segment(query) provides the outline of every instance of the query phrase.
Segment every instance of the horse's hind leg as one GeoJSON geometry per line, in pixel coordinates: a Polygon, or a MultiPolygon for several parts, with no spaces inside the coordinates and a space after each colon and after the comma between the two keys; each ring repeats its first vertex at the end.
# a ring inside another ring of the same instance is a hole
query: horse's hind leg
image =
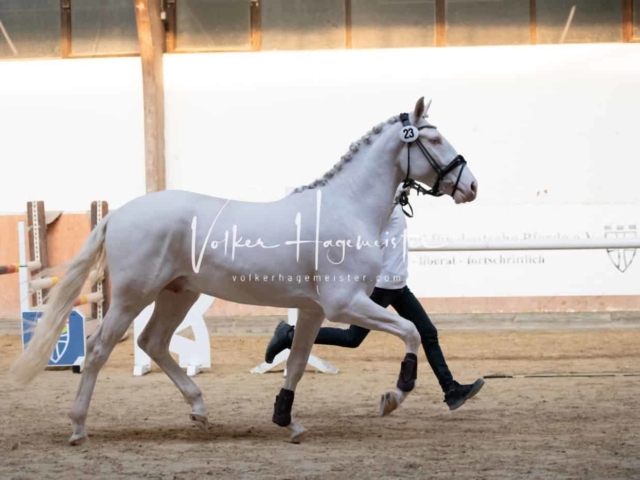
{"type": "Polygon", "coordinates": [[[134,305],[125,305],[117,301],[117,296],[115,301],[111,305],[109,310],[98,329],[92,334],[87,343],[87,354],[83,371],[75,402],[70,414],[73,425],[73,434],[69,441],[71,445],[78,445],[84,442],[87,438],[85,423],[93,392],[99,372],[111,353],[114,347],[123,336],[132,322],[145,305],[139,302],[134,305]]]}
{"type": "Polygon", "coordinates": [[[206,408],[201,391],[192,379],[188,377],[169,353],[169,344],[174,333],[190,309],[199,297],[198,293],[187,291],[175,292],[165,289],[157,297],[153,314],[142,333],[138,338],[138,344],[170,378],[183,395],[186,401],[192,408],[190,419],[202,429],[208,429],[208,422],[206,408]]]}

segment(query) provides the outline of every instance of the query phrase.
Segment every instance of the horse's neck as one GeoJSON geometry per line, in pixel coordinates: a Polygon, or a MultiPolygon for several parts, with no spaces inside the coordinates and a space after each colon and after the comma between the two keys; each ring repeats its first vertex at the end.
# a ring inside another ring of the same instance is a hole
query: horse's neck
{"type": "Polygon", "coordinates": [[[323,188],[324,194],[340,199],[349,205],[349,210],[355,214],[357,218],[363,220],[381,230],[388,220],[397,188],[403,178],[402,173],[395,161],[404,144],[397,141],[398,129],[394,125],[382,133],[380,137],[373,144],[364,146],[358,154],[333,181],[323,188]]]}

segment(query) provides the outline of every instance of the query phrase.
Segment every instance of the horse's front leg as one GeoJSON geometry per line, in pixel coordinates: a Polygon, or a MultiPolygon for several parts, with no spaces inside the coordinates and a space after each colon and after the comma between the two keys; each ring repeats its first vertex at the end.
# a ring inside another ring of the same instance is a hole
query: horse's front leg
{"type": "Polygon", "coordinates": [[[324,318],[324,312],[319,307],[312,309],[299,309],[296,326],[296,331],[286,366],[286,377],[284,386],[277,397],[274,407],[273,422],[282,427],[287,427],[290,432],[290,440],[295,443],[299,443],[303,438],[306,431],[291,415],[295,389],[303,375],[315,340],[324,318]]]}
{"type": "Polygon", "coordinates": [[[382,395],[380,403],[380,416],[386,416],[397,408],[414,388],[417,377],[417,353],[421,343],[421,338],[416,328],[412,323],[380,306],[374,302],[362,291],[353,296],[351,301],[336,301],[323,304],[328,319],[334,322],[346,323],[360,326],[369,329],[389,333],[404,341],[406,349],[406,354],[401,366],[399,377],[395,389],[382,395]]]}

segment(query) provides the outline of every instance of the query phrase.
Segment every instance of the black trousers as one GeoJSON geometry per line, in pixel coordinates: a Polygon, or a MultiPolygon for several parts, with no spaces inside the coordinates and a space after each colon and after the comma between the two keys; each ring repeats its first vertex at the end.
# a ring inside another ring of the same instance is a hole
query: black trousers
{"type": "MultiPolygon", "coordinates": [[[[418,330],[427,359],[445,394],[453,384],[453,377],[447,365],[442,351],[439,344],[437,330],[418,300],[406,285],[404,288],[392,290],[379,288],[375,288],[370,298],[379,305],[385,308],[391,305],[400,316],[412,322],[418,330]]],[[[347,329],[322,327],[314,343],[318,344],[331,345],[349,348],[357,348],[371,331],[359,326],[352,325],[347,329]]]]}

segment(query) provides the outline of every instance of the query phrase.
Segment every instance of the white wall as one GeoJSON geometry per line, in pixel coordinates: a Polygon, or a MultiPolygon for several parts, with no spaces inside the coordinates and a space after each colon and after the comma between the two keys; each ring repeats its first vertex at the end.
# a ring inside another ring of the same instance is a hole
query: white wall
{"type": "MultiPolygon", "coordinates": [[[[430,239],[466,235],[507,235],[518,238],[534,235],[602,235],[606,225],[640,225],[640,151],[638,147],[640,100],[640,44],[598,44],[590,45],[488,47],[425,49],[165,55],[167,186],[245,200],[269,200],[281,197],[286,187],[307,183],[327,171],[354,141],[375,124],[412,107],[419,95],[434,99],[430,118],[466,159],[479,181],[479,197],[472,205],[456,206],[447,198],[413,198],[416,217],[410,221],[410,232],[430,239]]],[[[36,62],[0,62],[0,162],[4,188],[0,189],[0,213],[22,212],[27,199],[44,199],[51,210],[85,211],[92,199],[105,198],[113,209],[144,192],[144,156],[140,67],[138,58],[36,62]]],[[[455,254],[456,265],[432,265],[449,254],[412,254],[411,285],[422,296],[638,294],[640,262],[637,258],[623,275],[604,251],[588,252],[546,252],[543,264],[471,266],[468,259],[499,258],[500,254],[455,254]]]]}
{"type": "Polygon", "coordinates": [[[178,55],[166,57],[168,180],[172,187],[257,200],[279,196],[286,185],[303,183],[325,172],[347,149],[348,145],[375,124],[411,107],[420,95],[434,99],[430,118],[468,160],[479,178],[482,193],[477,205],[529,204],[604,203],[633,203],[640,199],[635,176],[637,162],[633,162],[640,107],[640,44],[591,45],[298,52],[178,55]],[[250,193],[232,186],[240,178],[255,191],[250,193]],[[549,192],[540,198],[536,192],[549,192]]]}
{"type": "MultiPolygon", "coordinates": [[[[347,149],[348,145],[375,124],[411,107],[421,94],[434,99],[430,118],[469,161],[480,182],[481,194],[475,206],[514,204],[567,204],[636,203],[640,197],[636,186],[637,150],[635,145],[640,107],[640,45],[632,44],[502,47],[169,55],[165,57],[168,187],[194,190],[215,195],[258,200],[280,197],[285,187],[305,183],[324,173],[347,149]]],[[[44,198],[51,209],[84,210],[87,200],[104,197],[115,207],[144,192],[144,154],[141,76],[139,58],[104,59],[0,62],[0,159],[5,186],[0,190],[0,213],[21,212],[27,199],[44,198]],[[92,174],[105,165],[98,177],[92,174]]],[[[425,205],[442,207],[447,200],[422,201],[425,205]]]]}
{"type": "Polygon", "coordinates": [[[88,211],[91,201],[103,199],[115,207],[145,192],[144,173],[144,147],[141,73],[140,60],[135,58],[102,59],[0,62],[0,175],[3,185],[0,191],[0,214],[23,213],[29,200],[44,200],[48,210],[63,210],[69,212],[88,211]]]}
{"type": "MultiPolygon", "coordinates": [[[[429,241],[473,235],[524,238],[543,235],[567,237],[604,236],[606,225],[627,227],[640,224],[640,121],[640,45],[626,44],[427,49],[191,55],[166,57],[168,185],[219,196],[250,200],[267,200],[281,197],[286,186],[305,184],[328,170],[352,143],[375,124],[410,108],[421,94],[433,99],[430,118],[466,159],[479,181],[479,197],[472,205],[454,206],[449,198],[413,198],[416,217],[409,221],[410,232],[429,241]]],[[[559,252],[485,253],[411,254],[410,287],[422,297],[640,294],[640,258],[622,274],[605,251],[559,252]]]]}

